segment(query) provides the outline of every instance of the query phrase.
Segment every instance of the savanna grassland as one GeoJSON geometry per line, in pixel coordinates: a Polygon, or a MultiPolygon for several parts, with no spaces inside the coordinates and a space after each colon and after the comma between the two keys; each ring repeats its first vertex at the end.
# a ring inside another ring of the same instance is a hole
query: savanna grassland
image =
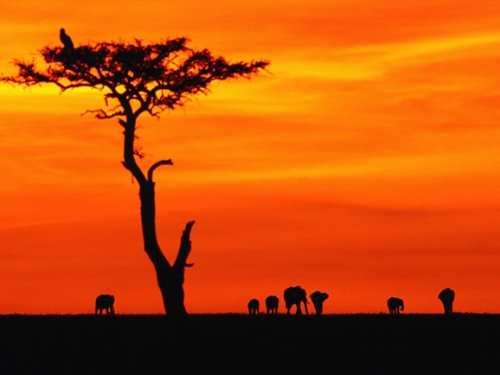
{"type": "Polygon", "coordinates": [[[222,314],[218,315],[192,315],[175,320],[165,316],[147,315],[132,316],[126,315],[107,316],[75,315],[38,316],[10,315],[0,316],[1,373],[67,374],[154,373],[214,373],[218,371],[238,373],[273,371],[293,373],[385,374],[389,373],[466,374],[497,373],[500,354],[500,316],[476,314],[436,315],[405,314],[397,316],[369,314],[308,316],[222,314]]]}

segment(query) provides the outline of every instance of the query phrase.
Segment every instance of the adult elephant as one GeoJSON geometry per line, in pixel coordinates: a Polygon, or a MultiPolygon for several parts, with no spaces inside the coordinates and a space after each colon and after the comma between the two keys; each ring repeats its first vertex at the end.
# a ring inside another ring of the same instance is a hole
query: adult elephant
{"type": "Polygon", "coordinates": [[[284,297],[287,310],[287,314],[290,314],[290,310],[293,305],[297,307],[296,311],[296,315],[302,315],[301,305],[301,301],[303,304],[307,315],[308,313],[307,305],[308,303],[306,295],[306,291],[299,286],[294,286],[296,287],[291,287],[287,288],[284,292],[284,297]]]}
{"type": "Polygon", "coordinates": [[[452,314],[453,312],[453,308],[452,308],[455,296],[455,292],[449,288],[445,288],[447,289],[442,290],[438,296],[438,297],[441,301],[443,303],[444,311],[445,314],[452,314]]]}
{"type": "Polygon", "coordinates": [[[318,291],[314,292],[310,295],[310,298],[315,308],[316,312],[317,315],[321,315],[323,311],[323,302],[330,296],[326,293],[318,291]]]}
{"type": "Polygon", "coordinates": [[[271,295],[272,296],[268,296],[265,301],[266,305],[266,309],[268,314],[277,314],[278,310],[279,300],[277,296],[271,295]]]}
{"type": "Polygon", "coordinates": [[[388,307],[390,315],[391,314],[399,314],[400,312],[401,311],[399,310],[404,311],[404,303],[402,299],[394,297],[390,297],[387,302],[388,307]]]}
{"type": "Polygon", "coordinates": [[[110,314],[114,315],[115,314],[113,306],[115,300],[113,295],[109,295],[105,294],[104,295],[100,295],[96,298],[95,305],[95,314],[99,314],[98,313],[102,315],[103,310],[106,310],[106,314],[108,315],[110,314]]]}
{"type": "Polygon", "coordinates": [[[260,313],[259,312],[259,301],[256,299],[251,299],[248,304],[248,308],[250,316],[251,315],[260,313]]]}

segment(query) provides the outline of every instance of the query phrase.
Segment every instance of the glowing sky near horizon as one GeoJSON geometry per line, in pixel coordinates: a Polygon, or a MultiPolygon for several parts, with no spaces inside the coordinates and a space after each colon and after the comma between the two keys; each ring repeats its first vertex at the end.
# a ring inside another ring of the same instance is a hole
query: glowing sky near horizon
{"type": "MultiPolygon", "coordinates": [[[[183,108],[162,114],[161,120],[142,117],[139,142],[147,156],[140,164],[145,167],[162,158],[172,158],[175,166],[156,171],[159,240],[168,258],[174,256],[185,222],[195,219],[190,260],[196,265],[186,271],[186,308],[192,313],[245,312],[248,300],[275,294],[281,298],[287,286],[300,285],[310,293],[318,289],[331,295],[324,305],[325,313],[385,312],[389,296],[404,298],[407,313],[440,313],[442,308],[436,295],[447,286],[456,291],[456,311],[500,313],[500,168],[500,5],[499,1],[427,0],[412,3],[393,0],[265,1],[85,1],[85,6],[69,7],[61,0],[11,2],[0,0],[0,73],[14,75],[13,59],[31,60],[42,46],[59,44],[58,30],[64,26],[76,45],[98,41],[140,39],[149,43],[170,37],[188,36],[192,48],[207,48],[231,61],[269,59],[269,70],[249,80],[241,79],[214,84],[209,95],[196,97],[183,108]]],[[[115,120],[98,121],[84,111],[105,106],[100,91],[76,90],[60,94],[56,88],[47,86],[26,89],[0,84],[0,117],[2,174],[0,180],[0,313],[92,313],[94,298],[101,293],[115,294],[117,313],[162,313],[162,304],[153,269],[141,245],[138,188],[121,164],[122,130],[115,120]]]]}

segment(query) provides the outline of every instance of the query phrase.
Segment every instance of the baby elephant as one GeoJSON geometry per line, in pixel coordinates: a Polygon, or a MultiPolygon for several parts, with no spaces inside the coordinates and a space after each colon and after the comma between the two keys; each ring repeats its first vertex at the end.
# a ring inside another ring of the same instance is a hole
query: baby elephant
{"type": "Polygon", "coordinates": [[[256,299],[251,299],[248,304],[248,308],[250,316],[251,315],[260,313],[259,312],[259,301],[256,299]]]}
{"type": "Polygon", "coordinates": [[[113,306],[115,300],[113,295],[109,295],[105,294],[104,295],[100,295],[96,298],[95,305],[95,314],[99,314],[102,315],[102,311],[105,310],[107,315],[111,314],[113,315],[115,314],[113,306]]]}
{"type": "Polygon", "coordinates": [[[404,303],[402,299],[394,297],[392,297],[388,299],[387,303],[390,315],[391,314],[399,314],[400,312],[401,311],[399,310],[404,311],[404,303]]]}
{"type": "Polygon", "coordinates": [[[266,305],[267,313],[270,314],[277,314],[278,311],[279,299],[277,296],[271,295],[272,296],[268,296],[265,301],[266,305]]]}

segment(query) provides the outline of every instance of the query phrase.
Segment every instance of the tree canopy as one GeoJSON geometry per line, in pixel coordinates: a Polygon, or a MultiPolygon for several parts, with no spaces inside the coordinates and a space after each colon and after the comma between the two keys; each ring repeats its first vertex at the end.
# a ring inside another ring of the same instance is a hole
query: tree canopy
{"type": "Polygon", "coordinates": [[[215,80],[224,80],[240,76],[249,77],[268,65],[268,61],[258,61],[230,63],[222,57],[214,57],[208,49],[196,50],[187,47],[188,38],[175,38],[152,44],[145,44],[137,38],[133,43],[117,42],[105,42],[82,45],[71,51],[62,47],[45,47],[39,52],[47,65],[43,71],[38,68],[35,61],[29,62],[18,60],[13,61],[19,70],[17,76],[1,77],[2,81],[29,86],[45,83],[54,83],[64,91],[70,89],[84,87],[110,90],[104,94],[107,106],[109,98],[118,100],[120,106],[96,110],[96,117],[100,119],[132,115],[136,118],[144,111],[155,117],[162,111],[184,105],[187,98],[199,93],[207,93],[211,82],[215,80]]]}

